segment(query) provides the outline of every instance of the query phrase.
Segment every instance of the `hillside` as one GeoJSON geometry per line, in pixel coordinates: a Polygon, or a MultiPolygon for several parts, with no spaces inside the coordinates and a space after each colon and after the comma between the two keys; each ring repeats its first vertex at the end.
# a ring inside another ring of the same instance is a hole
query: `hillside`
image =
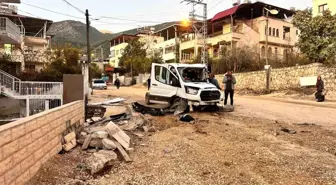
{"type": "MultiPolygon", "coordinates": [[[[86,26],[84,23],[77,21],[68,20],[66,21],[56,22],[52,24],[52,25],[48,31],[48,35],[49,34],[54,36],[52,40],[53,46],[56,46],[63,45],[66,43],[71,43],[73,46],[81,48],[85,46],[86,44],[86,26]]],[[[90,29],[90,40],[93,46],[94,45],[100,43],[101,43],[112,38],[113,34],[106,33],[102,33],[92,26],[90,29]]]]}

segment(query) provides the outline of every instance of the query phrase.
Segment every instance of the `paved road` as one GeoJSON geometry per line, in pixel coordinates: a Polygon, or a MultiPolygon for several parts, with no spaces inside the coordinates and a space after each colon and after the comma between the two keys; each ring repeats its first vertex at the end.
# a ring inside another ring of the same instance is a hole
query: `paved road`
{"type": "MultiPolygon", "coordinates": [[[[283,99],[277,99],[257,97],[249,97],[237,96],[235,99],[236,107],[234,115],[235,114],[251,117],[262,118],[284,122],[289,123],[314,123],[325,127],[328,129],[336,130],[336,103],[332,103],[334,102],[323,104],[324,103],[319,104],[313,103],[315,102],[290,101],[283,99]],[[310,105],[303,105],[308,104],[310,105]]],[[[142,101],[146,92],[147,92],[145,88],[125,87],[120,88],[122,89],[117,90],[113,88],[110,88],[106,91],[96,91],[97,94],[102,94],[125,97],[126,98],[130,98],[133,100],[142,101]]]]}

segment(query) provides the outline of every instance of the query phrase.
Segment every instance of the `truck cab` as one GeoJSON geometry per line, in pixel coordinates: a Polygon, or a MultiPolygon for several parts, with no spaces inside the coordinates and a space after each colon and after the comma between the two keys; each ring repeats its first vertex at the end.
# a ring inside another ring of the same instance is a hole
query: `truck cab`
{"type": "Polygon", "coordinates": [[[222,99],[222,93],[212,84],[208,82],[207,75],[207,69],[206,65],[202,64],[179,64],[173,63],[161,64],[153,63],[151,71],[151,83],[149,92],[146,95],[146,103],[148,104],[152,102],[164,102],[173,103],[177,99],[182,99],[187,100],[189,105],[202,106],[213,105],[217,105],[222,99]]]}

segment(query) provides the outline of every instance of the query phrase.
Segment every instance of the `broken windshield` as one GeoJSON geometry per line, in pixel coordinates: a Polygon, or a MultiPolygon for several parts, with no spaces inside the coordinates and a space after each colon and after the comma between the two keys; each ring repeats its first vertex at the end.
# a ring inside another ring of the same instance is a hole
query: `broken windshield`
{"type": "Polygon", "coordinates": [[[178,71],[184,82],[207,82],[205,71],[205,68],[198,68],[184,67],[180,67],[179,66],[178,71]]]}

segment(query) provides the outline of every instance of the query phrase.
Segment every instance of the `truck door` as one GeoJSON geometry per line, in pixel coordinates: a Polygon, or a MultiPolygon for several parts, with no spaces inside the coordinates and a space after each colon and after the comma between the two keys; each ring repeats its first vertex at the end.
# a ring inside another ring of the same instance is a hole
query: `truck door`
{"type": "Polygon", "coordinates": [[[151,86],[150,91],[151,99],[158,101],[169,101],[171,97],[175,96],[179,87],[179,84],[178,79],[168,68],[163,65],[157,64],[152,64],[151,81],[151,86]]]}

